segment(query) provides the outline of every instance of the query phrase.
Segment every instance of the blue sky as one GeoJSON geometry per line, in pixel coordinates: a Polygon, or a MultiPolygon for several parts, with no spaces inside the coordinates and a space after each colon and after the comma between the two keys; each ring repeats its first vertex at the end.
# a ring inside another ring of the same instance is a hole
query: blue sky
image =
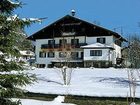
{"type": "Polygon", "coordinates": [[[87,21],[92,23],[92,22],[96,21],[100,23],[100,27],[101,26],[108,29],[113,30],[116,28],[116,32],[121,33],[121,28],[119,27],[122,27],[123,31],[123,36],[125,37],[128,35],[133,33],[140,34],[140,25],[138,25],[138,22],[140,22],[140,0],[20,0],[26,5],[23,5],[23,7],[16,10],[16,13],[20,15],[20,17],[36,17],[34,18],[49,17],[41,24],[34,24],[27,28],[26,29],[27,34],[30,35],[34,33],[53,22],[68,14],[70,14],[70,12],[73,8],[76,12],[76,17],[87,21]]]}

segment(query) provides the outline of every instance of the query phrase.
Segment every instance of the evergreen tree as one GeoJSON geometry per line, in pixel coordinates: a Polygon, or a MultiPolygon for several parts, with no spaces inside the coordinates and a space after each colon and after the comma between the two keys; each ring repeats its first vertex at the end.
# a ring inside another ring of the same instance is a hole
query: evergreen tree
{"type": "Polygon", "coordinates": [[[27,39],[27,35],[25,33],[24,35],[24,31],[22,36],[22,33],[21,36],[17,37],[17,41],[16,46],[18,46],[19,50],[23,51],[21,50],[26,50],[29,51],[27,50],[34,51],[34,47],[32,41],[27,39]]]}
{"type": "Polygon", "coordinates": [[[38,19],[29,19],[23,18],[25,19],[21,19],[16,15],[14,15],[14,10],[22,6],[22,3],[16,0],[17,1],[5,0],[0,0],[0,105],[19,105],[20,103],[19,101],[15,102],[12,101],[11,98],[16,97],[22,96],[23,92],[23,90],[19,88],[21,87],[31,83],[35,80],[35,76],[30,74],[29,76],[27,73],[23,72],[23,67],[16,59],[19,55],[19,49],[17,45],[16,47],[18,40],[18,38],[21,37],[21,31],[18,30],[24,30],[24,27],[29,25],[35,22],[40,22],[40,20],[38,19]]]}

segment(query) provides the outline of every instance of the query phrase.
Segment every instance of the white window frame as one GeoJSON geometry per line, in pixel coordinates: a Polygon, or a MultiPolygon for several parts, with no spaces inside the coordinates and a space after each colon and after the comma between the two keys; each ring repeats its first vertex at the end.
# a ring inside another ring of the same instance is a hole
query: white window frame
{"type": "Polygon", "coordinates": [[[102,56],[102,50],[90,50],[90,56],[102,56]]]}
{"type": "Polygon", "coordinates": [[[39,52],[39,57],[42,58],[46,58],[46,52],[39,52]]]}

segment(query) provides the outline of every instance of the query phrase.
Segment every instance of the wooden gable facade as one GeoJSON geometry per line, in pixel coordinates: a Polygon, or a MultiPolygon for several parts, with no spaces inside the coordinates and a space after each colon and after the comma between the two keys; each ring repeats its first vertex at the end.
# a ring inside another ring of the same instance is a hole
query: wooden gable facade
{"type": "Polygon", "coordinates": [[[47,39],[55,37],[61,37],[66,36],[64,37],[71,36],[86,36],[90,37],[99,36],[115,36],[117,38],[121,39],[123,41],[127,41],[117,33],[112,31],[96,25],[80,19],[70,15],[67,15],[65,16],[53,23],[48,26],[47,26],[39,31],[28,37],[28,39],[32,40],[36,41],[34,40],[41,39],[47,39]]]}

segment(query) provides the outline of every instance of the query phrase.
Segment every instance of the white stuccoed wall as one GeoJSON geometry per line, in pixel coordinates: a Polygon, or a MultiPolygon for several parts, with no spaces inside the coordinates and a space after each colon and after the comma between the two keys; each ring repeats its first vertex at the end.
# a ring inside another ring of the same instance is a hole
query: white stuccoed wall
{"type": "MultiPolygon", "coordinates": [[[[111,56],[110,54],[113,64],[117,63],[116,62],[116,58],[119,57],[121,57],[121,47],[115,44],[114,43],[113,38],[115,37],[111,36],[102,36],[100,37],[86,37],[86,43],[88,44],[92,44],[97,42],[97,38],[105,37],[106,39],[106,44],[111,46],[115,49],[111,54],[111,56]]],[[[36,40],[36,51],[35,49],[36,56],[36,60],[38,64],[47,64],[51,63],[51,61],[59,58],[59,54],[57,50],[57,52],[55,52],[55,58],[47,58],[47,54],[46,53],[46,58],[41,58],[39,57],[39,53],[41,50],[41,45],[44,44],[48,44],[48,40],[53,40],[51,39],[40,39],[36,40]]],[[[108,51],[110,49],[103,49],[103,53],[102,51],[103,56],[99,57],[93,57],[95,58],[88,56],[91,54],[89,54],[91,49],[85,49],[84,54],[85,52],[84,56],[84,60],[91,59],[95,59],[93,60],[98,59],[106,60],[110,57],[107,56],[109,56],[108,51]]],[[[75,39],[79,39],[79,43],[85,43],[85,36],[77,36],[79,37],[75,37],[75,39]]],[[[71,43],[71,39],[74,39],[74,37],[66,37],[63,39],[67,39],[67,43],[71,43]]],[[[64,38],[54,38],[55,40],[55,44],[59,44],[59,40],[64,38]]],[[[80,51],[79,53],[83,50],[78,50],[80,51]]]]}
{"type": "Polygon", "coordinates": [[[96,50],[102,50],[102,56],[90,56],[90,50],[94,50],[92,49],[84,49],[84,60],[103,60],[108,61],[110,58],[110,56],[108,52],[109,52],[109,49],[93,49],[96,50]]]}
{"type": "Polygon", "coordinates": [[[97,42],[97,38],[106,38],[106,44],[108,45],[112,45],[113,43],[113,36],[100,36],[102,37],[96,36],[98,37],[87,37],[86,40],[88,44],[98,43],[97,42]]]}
{"type": "Polygon", "coordinates": [[[36,62],[39,64],[47,64],[51,63],[52,58],[47,59],[49,58],[47,58],[47,54],[46,53],[46,58],[41,58],[39,57],[39,53],[41,50],[41,45],[43,44],[47,44],[48,42],[48,40],[46,39],[38,39],[40,40],[36,40],[36,51],[35,49],[36,57],[36,62]]]}

